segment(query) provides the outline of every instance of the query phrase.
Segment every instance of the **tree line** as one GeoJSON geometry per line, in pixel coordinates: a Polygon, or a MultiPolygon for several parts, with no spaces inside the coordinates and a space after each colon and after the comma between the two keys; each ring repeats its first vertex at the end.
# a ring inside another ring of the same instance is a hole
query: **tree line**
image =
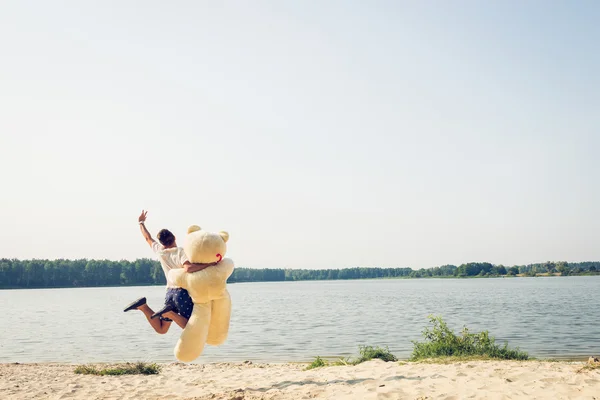
{"type": "MultiPolygon", "coordinates": [[[[0,259],[0,288],[38,288],[155,285],[162,285],[166,283],[164,274],[159,262],[151,259],[140,259],[133,261],[89,260],[85,259],[75,260],[32,260],[0,259]]],[[[410,268],[368,268],[362,267],[339,269],[264,269],[236,268],[227,282],[251,282],[366,279],[387,278],[469,277],[520,276],[536,276],[541,274],[578,275],[600,274],[600,262],[582,262],[578,263],[558,262],[550,262],[509,267],[485,262],[463,264],[459,266],[445,265],[433,268],[414,270],[410,268]]]]}

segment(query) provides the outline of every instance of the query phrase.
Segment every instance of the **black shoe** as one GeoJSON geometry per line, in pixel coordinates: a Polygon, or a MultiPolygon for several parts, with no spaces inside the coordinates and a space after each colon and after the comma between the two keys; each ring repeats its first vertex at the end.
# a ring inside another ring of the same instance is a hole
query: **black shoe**
{"type": "Polygon", "coordinates": [[[165,313],[176,310],[174,309],[176,308],[172,305],[168,304],[169,305],[166,305],[160,310],[154,313],[151,317],[151,319],[153,319],[161,316],[165,313]]]}
{"type": "Polygon", "coordinates": [[[141,298],[135,301],[129,305],[124,309],[124,312],[130,311],[131,310],[136,309],[141,306],[145,304],[146,304],[146,298],[144,297],[141,298]]]}

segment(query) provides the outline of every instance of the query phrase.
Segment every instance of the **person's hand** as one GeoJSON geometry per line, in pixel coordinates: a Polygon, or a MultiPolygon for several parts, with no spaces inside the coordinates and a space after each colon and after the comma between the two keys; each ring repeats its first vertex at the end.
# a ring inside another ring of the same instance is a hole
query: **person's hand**
{"type": "Polygon", "coordinates": [[[142,210],[142,211],[138,219],[138,222],[141,223],[145,222],[147,213],[147,211],[142,210]]]}

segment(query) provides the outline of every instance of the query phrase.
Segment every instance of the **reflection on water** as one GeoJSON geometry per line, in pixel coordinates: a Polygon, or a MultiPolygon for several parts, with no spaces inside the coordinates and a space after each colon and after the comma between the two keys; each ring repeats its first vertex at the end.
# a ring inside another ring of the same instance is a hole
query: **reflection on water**
{"type": "MultiPolygon", "coordinates": [[[[208,347],[198,362],[231,361],[306,361],[315,356],[344,356],[356,354],[359,344],[388,346],[399,358],[408,358],[412,348],[411,340],[418,340],[430,314],[442,315],[457,332],[464,324],[473,330],[486,329],[500,341],[505,340],[537,357],[583,357],[600,353],[600,295],[600,277],[488,279],[373,280],[229,284],[233,305],[232,324],[228,341],[220,347],[208,347]]],[[[168,335],[156,335],[139,311],[122,313],[123,306],[144,294],[156,310],[162,305],[165,291],[164,287],[121,287],[0,291],[0,305],[4,315],[0,331],[0,362],[25,362],[160,361],[175,361],[172,351],[181,330],[173,324],[168,335]]]]}

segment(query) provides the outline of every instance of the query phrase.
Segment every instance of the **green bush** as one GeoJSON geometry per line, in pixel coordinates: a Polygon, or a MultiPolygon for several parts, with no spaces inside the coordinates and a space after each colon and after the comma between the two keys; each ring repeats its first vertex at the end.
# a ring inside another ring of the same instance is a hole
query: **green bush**
{"type": "Polygon", "coordinates": [[[142,362],[136,363],[127,363],[123,365],[114,366],[109,368],[98,369],[96,366],[86,365],[77,366],[74,371],[76,374],[97,375],[103,376],[106,375],[116,375],[139,374],[146,375],[159,374],[161,367],[155,363],[149,364],[142,362]]]}
{"type": "Polygon", "coordinates": [[[387,362],[392,361],[399,361],[394,355],[390,353],[388,348],[386,346],[385,348],[368,346],[360,346],[359,349],[360,357],[352,362],[354,365],[373,359],[380,359],[387,362]]]}
{"type": "Polygon", "coordinates": [[[468,328],[464,327],[460,335],[456,335],[447,325],[441,317],[429,316],[430,322],[433,325],[431,329],[427,328],[423,331],[424,342],[413,341],[414,348],[410,360],[414,361],[433,358],[446,357],[484,357],[498,359],[525,360],[529,358],[527,353],[516,349],[510,349],[506,343],[502,346],[495,344],[495,339],[489,335],[489,331],[484,331],[477,333],[470,333],[468,328]]]}

